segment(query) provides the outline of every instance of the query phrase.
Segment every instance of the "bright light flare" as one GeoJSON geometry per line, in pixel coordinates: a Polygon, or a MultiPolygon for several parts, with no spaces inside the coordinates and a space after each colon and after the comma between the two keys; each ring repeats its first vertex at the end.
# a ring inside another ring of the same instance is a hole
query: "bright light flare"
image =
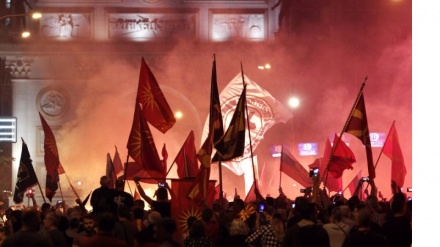
{"type": "Polygon", "coordinates": [[[31,35],[29,31],[24,31],[23,33],[22,31],[22,36],[21,34],[22,38],[27,38],[31,36],[29,35],[31,35]]]}
{"type": "Polygon", "coordinates": [[[35,19],[41,19],[42,15],[40,12],[35,12],[32,14],[32,18],[35,19]]]}
{"type": "Polygon", "coordinates": [[[298,98],[294,97],[290,98],[288,103],[290,107],[295,108],[299,106],[300,104],[300,102],[298,98]]]}
{"type": "Polygon", "coordinates": [[[178,120],[179,119],[183,117],[183,113],[181,111],[177,111],[175,114],[175,116],[178,120]]]}

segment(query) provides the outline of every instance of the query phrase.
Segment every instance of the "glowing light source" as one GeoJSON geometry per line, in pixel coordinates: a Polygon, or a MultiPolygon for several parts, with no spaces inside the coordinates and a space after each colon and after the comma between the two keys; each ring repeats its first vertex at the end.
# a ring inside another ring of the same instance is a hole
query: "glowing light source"
{"type": "Polygon", "coordinates": [[[78,181],[77,184],[79,186],[83,185],[82,184],[82,181],[78,181]]]}
{"type": "Polygon", "coordinates": [[[21,38],[26,38],[30,37],[30,32],[28,31],[23,31],[21,35],[23,37],[21,38]]]}
{"type": "Polygon", "coordinates": [[[258,69],[263,70],[267,70],[271,68],[271,65],[267,63],[264,65],[258,65],[258,69]]]}
{"type": "Polygon", "coordinates": [[[298,98],[294,97],[291,97],[293,98],[290,98],[288,103],[290,107],[295,108],[299,106],[300,102],[298,98]]]}
{"type": "Polygon", "coordinates": [[[33,12],[32,14],[32,18],[35,19],[39,19],[43,16],[42,15],[40,12],[33,12]]]}
{"type": "Polygon", "coordinates": [[[183,113],[181,111],[177,111],[175,114],[175,116],[178,120],[179,119],[183,117],[183,113]]]}

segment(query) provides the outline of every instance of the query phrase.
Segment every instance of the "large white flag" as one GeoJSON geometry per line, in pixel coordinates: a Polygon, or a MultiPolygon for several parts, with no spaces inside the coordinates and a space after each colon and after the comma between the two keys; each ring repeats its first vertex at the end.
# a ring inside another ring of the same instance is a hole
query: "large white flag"
{"type": "MultiPolygon", "coordinates": [[[[292,117],[292,113],[282,104],[277,100],[266,90],[262,88],[255,82],[244,75],[244,80],[247,85],[246,91],[247,107],[248,111],[250,132],[252,140],[252,148],[255,150],[267,131],[274,125],[281,122],[285,123],[292,117]]],[[[243,89],[243,84],[242,73],[240,72],[225,88],[220,94],[221,109],[223,118],[224,125],[228,126],[231,120],[238,102],[241,93],[243,89]]],[[[244,172],[241,162],[245,159],[251,157],[251,152],[249,142],[249,136],[246,132],[244,155],[242,157],[238,157],[230,161],[224,162],[222,160],[222,164],[233,172],[238,175],[242,175],[244,172]]],[[[203,128],[202,141],[205,139],[208,133],[208,117],[203,128]]]]}

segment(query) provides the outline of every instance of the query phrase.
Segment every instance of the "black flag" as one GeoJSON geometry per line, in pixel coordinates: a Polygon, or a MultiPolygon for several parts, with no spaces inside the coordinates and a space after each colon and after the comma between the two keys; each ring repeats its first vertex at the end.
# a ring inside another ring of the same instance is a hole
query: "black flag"
{"type": "Polygon", "coordinates": [[[33,187],[34,185],[38,184],[38,180],[35,172],[33,167],[28,148],[24,140],[22,146],[22,151],[19,168],[17,174],[17,180],[15,188],[14,195],[13,199],[15,203],[19,204],[19,203],[23,202],[24,193],[29,187],[33,187]]]}

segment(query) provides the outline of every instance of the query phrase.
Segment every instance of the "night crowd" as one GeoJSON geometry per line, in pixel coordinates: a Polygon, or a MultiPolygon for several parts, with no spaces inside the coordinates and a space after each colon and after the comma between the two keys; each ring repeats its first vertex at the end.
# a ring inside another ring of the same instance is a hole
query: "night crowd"
{"type": "MultiPolygon", "coordinates": [[[[322,192],[318,203],[307,193],[294,199],[287,198],[280,187],[278,197],[268,197],[264,198],[257,194],[257,200],[247,203],[236,194],[232,203],[221,197],[213,202],[212,206],[205,205],[199,214],[193,216],[189,215],[183,225],[180,219],[172,219],[171,206],[175,195],[167,183],[158,187],[153,198],[145,194],[138,177],[134,179],[141,198],[135,200],[132,195],[124,191],[124,182],[120,180],[116,181],[115,188],[111,188],[111,180],[103,175],[100,180],[100,187],[92,191],[89,202],[92,208],[89,212],[78,198],[76,206],[68,207],[63,200],[54,206],[49,203],[19,208],[11,207],[5,210],[0,233],[0,247],[17,246],[21,247],[34,246],[43,247],[50,246],[57,247],[86,246],[131,247],[169,246],[196,247],[201,246],[232,247],[278,247],[285,246],[318,247],[322,246],[337,247],[361,247],[365,246],[382,247],[412,247],[412,201],[400,190],[394,192],[390,200],[380,199],[374,195],[369,195],[363,202],[357,195],[347,199],[337,194],[329,198],[322,192]]],[[[29,197],[36,203],[32,193],[29,197]]]]}

